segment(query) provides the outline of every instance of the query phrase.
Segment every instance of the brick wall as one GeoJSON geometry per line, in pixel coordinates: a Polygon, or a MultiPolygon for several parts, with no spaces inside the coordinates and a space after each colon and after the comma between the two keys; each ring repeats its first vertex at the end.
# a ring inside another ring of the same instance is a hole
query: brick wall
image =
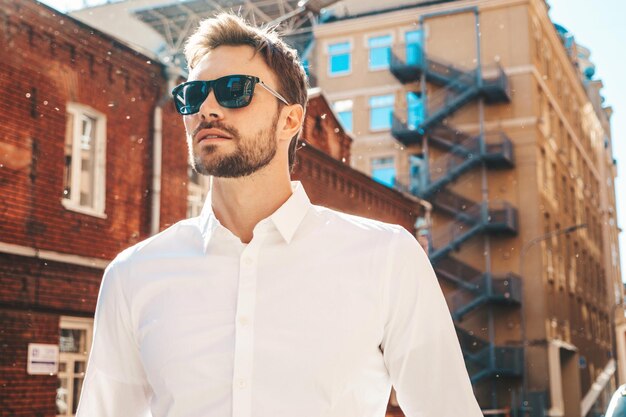
{"type": "Polygon", "coordinates": [[[350,150],[352,142],[352,138],[346,133],[336,117],[323,93],[319,91],[313,90],[314,92],[310,94],[302,134],[302,138],[312,145],[326,154],[340,161],[346,162],[350,162],[350,150]]]}
{"type": "Polygon", "coordinates": [[[2,325],[0,332],[0,416],[13,417],[52,417],[56,415],[55,396],[58,380],[57,376],[41,375],[32,375],[25,378],[28,345],[26,341],[35,341],[39,343],[59,344],[59,334],[58,330],[59,316],[53,313],[17,310],[2,308],[0,312],[0,321],[2,325]]]}
{"type": "Polygon", "coordinates": [[[374,181],[365,175],[351,168],[347,164],[330,157],[313,146],[305,144],[298,152],[298,162],[294,168],[293,178],[302,182],[311,200],[315,204],[321,205],[347,213],[395,224],[400,224],[413,234],[414,224],[420,210],[420,203],[413,199],[409,199],[400,193],[374,181]]]}
{"type": "MultiPolygon", "coordinates": [[[[10,205],[6,198],[0,204],[0,233],[2,241],[69,253],[100,258],[111,258],[121,249],[141,240],[149,234],[151,183],[153,114],[157,102],[165,90],[165,82],[160,65],[90,28],[35,2],[1,0],[0,7],[0,87],[3,92],[0,108],[1,142],[32,161],[22,169],[0,168],[0,194],[11,195],[10,205]],[[91,107],[107,116],[106,193],[105,211],[108,218],[102,219],[66,210],[62,205],[64,142],[66,123],[66,106],[67,102],[77,102],[91,107]]],[[[185,200],[180,198],[186,176],[186,166],[175,158],[186,158],[168,135],[183,125],[174,114],[173,106],[168,101],[164,113],[164,172],[171,171],[163,188],[164,212],[162,218],[164,225],[185,215],[185,200]]]]}

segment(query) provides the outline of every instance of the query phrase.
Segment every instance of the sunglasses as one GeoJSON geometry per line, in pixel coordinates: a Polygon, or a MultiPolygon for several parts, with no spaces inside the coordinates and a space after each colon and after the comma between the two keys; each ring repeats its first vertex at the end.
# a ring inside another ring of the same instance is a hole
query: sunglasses
{"type": "Polygon", "coordinates": [[[181,115],[191,115],[199,112],[201,106],[213,89],[215,97],[220,106],[232,109],[245,107],[250,104],[254,91],[255,85],[260,85],[285,104],[289,105],[286,99],[276,91],[264,83],[257,77],[246,75],[228,75],[214,80],[204,81],[191,81],[185,82],[175,87],[172,92],[176,109],[181,115]]]}

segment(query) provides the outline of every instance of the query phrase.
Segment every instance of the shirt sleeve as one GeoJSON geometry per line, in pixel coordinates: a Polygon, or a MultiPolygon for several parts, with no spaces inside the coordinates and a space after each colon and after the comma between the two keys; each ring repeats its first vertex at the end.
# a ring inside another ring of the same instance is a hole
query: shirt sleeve
{"type": "Polygon", "coordinates": [[[401,409],[407,417],[483,417],[474,395],[452,320],[441,289],[426,253],[411,235],[403,230],[397,237],[397,244],[392,246],[392,258],[385,296],[386,319],[381,350],[401,409]]]}
{"type": "Polygon", "coordinates": [[[151,390],[145,376],[140,358],[138,346],[132,330],[128,302],[122,289],[123,268],[114,261],[105,271],[98,298],[94,322],[94,338],[76,417],[140,417],[150,416],[149,405],[151,390]]]}

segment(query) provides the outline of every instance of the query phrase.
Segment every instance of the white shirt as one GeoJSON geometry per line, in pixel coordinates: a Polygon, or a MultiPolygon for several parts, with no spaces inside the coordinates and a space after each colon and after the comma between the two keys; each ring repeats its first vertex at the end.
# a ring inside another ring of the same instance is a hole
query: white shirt
{"type": "Polygon", "coordinates": [[[293,195],[273,214],[256,225],[251,243],[244,244],[214,218],[209,196],[200,217],[181,221],[163,232],[121,253],[105,271],[96,310],[94,340],[77,417],[129,417],[149,415],[160,417],[383,417],[393,383],[399,404],[407,417],[482,417],[470,383],[448,308],[428,259],[414,237],[401,227],[349,215],[312,205],[300,183],[295,182],[293,195]]]}

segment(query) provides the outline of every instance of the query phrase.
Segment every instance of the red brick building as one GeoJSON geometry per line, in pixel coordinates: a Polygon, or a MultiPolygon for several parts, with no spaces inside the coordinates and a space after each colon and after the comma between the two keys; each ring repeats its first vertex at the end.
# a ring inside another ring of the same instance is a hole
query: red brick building
{"type": "MultiPolygon", "coordinates": [[[[168,70],[161,64],[90,27],[31,0],[0,0],[0,130],[0,417],[73,415],[91,342],[92,319],[103,268],[121,250],[185,217],[187,210],[188,177],[187,153],[182,122],[168,99],[168,70]],[[60,347],[58,374],[36,375],[27,374],[28,343],[46,344],[60,347]]],[[[351,138],[345,134],[323,96],[316,92],[311,99],[304,131],[306,143],[299,152],[299,162],[293,177],[303,182],[313,202],[352,213],[396,223],[411,229],[421,202],[389,189],[348,167],[351,138]]]]}

